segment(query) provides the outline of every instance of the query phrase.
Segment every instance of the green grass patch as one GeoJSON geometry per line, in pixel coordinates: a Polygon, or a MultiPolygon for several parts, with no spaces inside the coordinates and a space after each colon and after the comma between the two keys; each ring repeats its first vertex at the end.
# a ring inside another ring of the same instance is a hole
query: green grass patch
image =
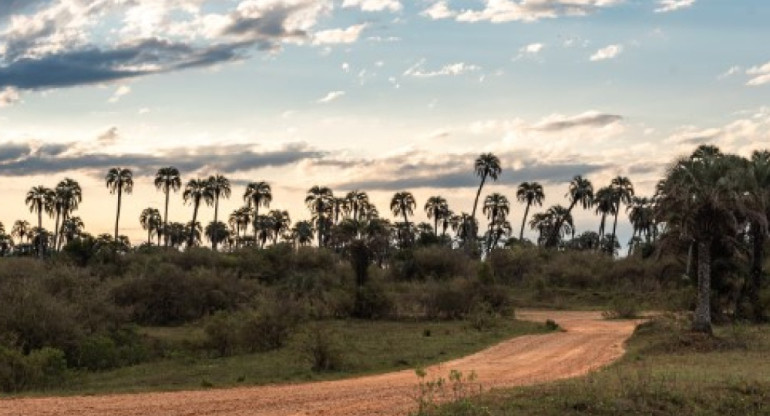
{"type": "Polygon", "coordinates": [[[743,415],[770,415],[770,326],[732,326],[716,327],[715,338],[687,331],[688,323],[671,317],[660,318],[640,326],[628,343],[628,354],[617,363],[605,369],[581,378],[537,386],[490,392],[474,398],[466,398],[422,414],[427,415],[608,415],[743,415]]]}
{"type": "Polygon", "coordinates": [[[336,320],[315,322],[301,327],[290,337],[286,347],[267,352],[212,359],[203,353],[190,353],[189,346],[202,343],[203,331],[197,326],[166,328],[142,328],[141,333],[169,346],[178,345],[180,350],[169,358],[154,362],[102,372],[83,372],[72,376],[65,387],[45,394],[92,394],[210,388],[326,380],[419,367],[470,354],[509,338],[526,334],[548,332],[544,324],[505,319],[493,328],[480,331],[475,329],[466,321],[424,321],[420,322],[390,321],[336,320]],[[308,333],[321,331],[330,337],[341,358],[341,366],[333,371],[312,371],[313,363],[307,352],[308,333]]]}

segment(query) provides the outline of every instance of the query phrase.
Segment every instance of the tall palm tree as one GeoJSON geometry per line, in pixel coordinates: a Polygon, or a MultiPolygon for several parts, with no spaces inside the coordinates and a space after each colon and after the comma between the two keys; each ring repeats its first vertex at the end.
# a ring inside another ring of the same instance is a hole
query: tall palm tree
{"type": "MultiPolygon", "coordinates": [[[[30,212],[37,213],[38,219],[38,223],[37,230],[43,230],[42,225],[42,213],[47,209],[49,209],[53,194],[53,190],[41,185],[40,186],[36,186],[30,189],[27,194],[25,200],[25,204],[29,206],[30,212]]],[[[38,237],[38,253],[41,257],[43,254],[43,240],[38,237]]]]}
{"type": "MultiPolygon", "coordinates": [[[[182,184],[179,171],[176,167],[171,166],[158,169],[154,180],[154,184],[157,190],[162,190],[165,195],[165,204],[163,222],[164,235],[165,231],[168,227],[168,216],[169,196],[171,191],[176,192],[180,189],[182,184]]],[[[164,239],[166,248],[169,244],[169,239],[167,235],[164,239]]]]}
{"type": "Polygon", "coordinates": [[[519,240],[523,240],[523,234],[530,207],[533,205],[542,206],[542,203],[545,198],[544,191],[542,185],[537,182],[523,182],[518,187],[516,196],[518,201],[526,204],[525,212],[523,217],[520,231],[519,240]]]}
{"type": "Polygon", "coordinates": [[[446,235],[446,229],[452,225],[453,218],[455,215],[453,211],[448,208],[448,206],[442,210],[441,219],[442,237],[446,235]]]}
{"type": "Polygon", "coordinates": [[[593,203],[596,213],[601,215],[601,219],[598,234],[600,238],[605,235],[605,224],[607,215],[616,215],[615,196],[615,192],[611,186],[607,186],[599,189],[596,191],[593,203]]]}
{"type": "Polygon", "coordinates": [[[252,182],[247,185],[243,198],[245,202],[247,202],[249,207],[254,207],[253,218],[253,222],[252,222],[255,244],[256,246],[257,236],[257,218],[259,215],[259,211],[260,205],[269,208],[272,198],[272,193],[270,185],[263,181],[258,182],[252,182]]]}
{"type": "Polygon", "coordinates": [[[268,215],[271,217],[272,223],[272,228],[273,244],[276,244],[279,236],[290,229],[291,221],[288,211],[284,210],[271,210],[268,215]]]}
{"type": "Polygon", "coordinates": [[[634,188],[629,178],[622,176],[617,176],[611,180],[611,187],[613,191],[615,212],[614,213],[614,220],[611,241],[617,241],[616,235],[617,221],[619,212],[622,204],[628,205],[634,195],[634,188]]]}
{"type": "Polygon", "coordinates": [[[256,225],[257,227],[257,239],[255,240],[255,244],[259,241],[260,248],[264,248],[267,240],[272,236],[273,232],[273,218],[268,215],[261,215],[257,217],[256,225]]]}
{"type": "MultiPolygon", "coordinates": [[[[200,227],[197,217],[200,205],[202,201],[209,205],[213,203],[214,196],[207,180],[199,179],[191,179],[187,183],[183,192],[183,199],[186,204],[190,202],[193,206],[193,216],[191,222],[186,226],[189,233],[188,243],[188,247],[192,247],[194,244],[195,235],[194,234],[196,230],[200,231],[200,227]]],[[[197,240],[200,241],[200,232],[199,232],[197,240]]]]}
{"type": "Polygon", "coordinates": [[[368,196],[365,192],[354,190],[347,193],[346,197],[348,207],[352,213],[352,217],[354,221],[359,221],[366,208],[369,204],[369,200],[368,196]]]}
{"type": "Polygon", "coordinates": [[[390,208],[394,216],[403,216],[405,225],[409,223],[408,216],[413,214],[416,207],[416,202],[413,195],[407,191],[401,191],[403,192],[398,192],[391,198],[390,208]]]}
{"type": "Polygon", "coordinates": [[[29,236],[31,231],[29,222],[25,220],[16,220],[13,226],[11,231],[11,235],[19,239],[19,243],[23,243],[24,237],[27,237],[27,241],[29,241],[29,236]]]}
{"type": "Polygon", "coordinates": [[[187,245],[188,249],[196,246],[200,244],[202,239],[202,227],[199,221],[189,221],[184,227],[184,234],[188,236],[188,240],[187,245]]]}
{"type": "Polygon", "coordinates": [[[449,213],[448,204],[445,198],[441,196],[430,196],[426,202],[424,209],[426,212],[429,219],[432,218],[434,221],[434,227],[435,235],[438,236],[438,225],[439,221],[443,219],[445,214],[449,213]]]}
{"type": "Polygon", "coordinates": [[[119,237],[119,222],[122,198],[122,193],[131,194],[133,187],[133,175],[131,169],[116,167],[110,169],[105,177],[106,184],[111,193],[117,193],[117,208],[114,235],[114,239],[117,241],[119,237]]]}
{"type": "Polygon", "coordinates": [[[160,237],[160,229],[162,225],[162,219],[159,211],[155,208],[148,207],[141,212],[139,220],[141,225],[143,229],[147,230],[147,244],[151,246],[151,238],[153,233],[157,233],[160,237]]]}
{"type": "Polygon", "coordinates": [[[507,221],[507,217],[510,211],[510,204],[507,197],[499,193],[492,193],[485,198],[484,204],[482,211],[487,217],[489,221],[489,225],[487,247],[491,247],[496,245],[495,233],[499,237],[502,233],[502,227],[507,221]],[[497,233],[494,232],[494,227],[498,228],[497,233]]]}
{"type": "Polygon", "coordinates": [[[323,247],[323,241],[325,237],[326,229],[327,215],[331,214],[333,199],[333,193],[330,188],[318,186],[316,185],[309,189],[306,196],[305,201],[306,206],[308,207],[315,219],[318,231],[318,243],[319,247],[323,247]]]}
{"type": "Polygon", "coordinates": [[[244,237],[248,226],[251,221],[251,210],[247,207],[242,207],[233,211],[230,215],[228,221],[231,227],[235,229],[236,247],[240,247],[240,245],[242,238],[239,231],[244,230],[244,237]]]}
{"type": "Polygon", "coordinates": [[[63,241],[67,243],[71,242],[77,237],[82,235],[85,227],[84,223],[81,218],[77,216],[72,216],[63,221],[61,233],[63,241]]]}
{"type": "Polygon", "coordinates": [[[332,201],[333,207],[334,223],[335,225],[339,223],[339,217],[342,215],[347,215],[350,209],[347,199],[342,197],[335,197],[332,201]]]}
{"type": "MultiPolygon", "coordinates": [[[[231,193],[230,181],[222,175],[211,175],[208,180],[208,185],[213,196],[215,209],[214,214],[214,224],[218,224],[218,209],[220,197],[226,199],[230,197],[231,193]]],[[[212,244],[212,250],[217,252],[217,246],[218,242],[223,240],[216,236],[211,240],[212,244]]],[[[212,232],[216,232],[221,228],[217,225],[212,228],[212,232]]]]}
{"type": "Polygon", "coordinates": [[[747,191],[738,185],[748,174],[745,161],[741,158],[733,155],[724,155],[716,149],[701,147],[688,158],[681,158],[669,168],[665,177],[658,186],[656,213],[665,222],[675,224],[683,235],[694,240],[697,247],[697,300],[692,327],[693,331],[711,333],[711,259],[712,243],[716,238],[737,234],[736,226],[739,222],[739,217],[752,217],[751,213],[742,201],[747,191]]]}
{"type": "MultiPolygon", "coordinates": [[[[593,186],[591,182],[579,175],[576,175],[570,183],[567,195],[571,201],[567,211],[571,218],[572,209],[579,203],[585,210],[591,206],[593,199],[593,186]]],[[[546,244],[550,247],[556,247],[558,240],[558,234],[562,228],[563,222],[566,216],[559,216],[555,225],[551,231],[551,235],[546,244]]]]}
{"type": "MultiPolygon", "coordinates": [[[[476,175],[480,177],[481,181],[475,197],[473,208],[471,215],[474,221],[472,224],[475,224],[475,216],[480,195],[483,187],[487,178],[491,178],[495,182],[502,170],[499,158],[491,153],[486,153],[481,155],[475,160],[474,167],[476,175]]],[[[475,237],[477,230],[473,229],[474,238],[475,237]]]]}
{"type": "Polygon", "coordinates": [[[230,232],[224,222],[218,221],[216,222],[211,222],[205,227],[204,233],[207,239],[212,242],[213,246],[220,242],[225,241],[229,238],[229,234],[230,232]]]}
{"type": "Polygon", "coordinates": [[[55,191],[56,227],[54,230],[54,244],[56,249],[60,248],[61,232],[59,225],[59,218],[61,215],[61,224],[64,224],[70,216],[79,206],[82,201],[82,189],[77,181],[69,178],[66,178],[56,185],[55,191]]]}
{"type": "Polygon", "coordinates": [[[760,294],[762,289],[764,252],[767,233],[767,224],[770,219],[770,150],[753,151],[748,168],[748,188],[759,217],[751,221],[750,227],[752,244],[752,250],[750,276],[746,284],[749,300],[752,306],[751,317],[755,322],[761,322],[764,316],[764,306],[760,299],[760,294]]]}

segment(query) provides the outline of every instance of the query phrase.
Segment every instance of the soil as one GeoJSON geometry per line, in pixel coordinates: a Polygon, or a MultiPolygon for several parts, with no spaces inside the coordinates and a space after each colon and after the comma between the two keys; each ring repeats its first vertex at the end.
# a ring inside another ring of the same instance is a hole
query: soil
{"type": "MultiPolygon", "coordinates": [[[[39,397],[0,400],[0,415],[75,416],[109,415],[128,416],[163,415],[167,416],[318,415],[332,416],[351,415],[404,415],[415,410],[419,379],[413,370],[395,372],[335,381],[195,391],[103,395],[99,396],[39,397]]],[[[477,377],[472,385],[476,389],[485,389],[535,384],[582,375],[612,362],[624,353],[623,343],[632,333],[638,321],[604,320],[599,312],[547,311],[518,311],[517,318],[541,322],[552,318],[566,331],[516,337],[470,356],[436,365],[427,369],[426,381],[448,376],[450,370],[458,370],[467,375],[474,371],[477,377]]]]}

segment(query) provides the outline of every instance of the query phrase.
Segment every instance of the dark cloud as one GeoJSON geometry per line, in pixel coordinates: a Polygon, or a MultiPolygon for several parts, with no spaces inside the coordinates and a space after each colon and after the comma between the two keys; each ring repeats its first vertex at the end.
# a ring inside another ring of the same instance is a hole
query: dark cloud
{"type": "Polygon", "coordinates": [[[132,154],[118,155],[110,155],[101,153],[83,154],[72,154],[67,152],[75,149],[75,145],[46,145],[35,149],[30,145],[7,144],[0,146],[0,176],[42,175],[72,170],[93,171],[103,170],[115,166],[125,166],[134,169],[136,175],[152,175],[159,167],[172,165],[184,172],[192,172],[204,169],[228,174],[236,172],[270,166],[283,166],[306,159],[322,158],[323,153],[308,148],[302,144],[289,145],[279,150],[259,152],[246,145],[236,145],[221,147],[203,147],[191,150],[174,150],[157,155],[132,154]]]}
{"type": "Polygon", "coordinates": [[[216,63],[236,60],[242,56],[237,51],[243,47],[241,43],[216,45],[204,48],[196,48],[185,44],[157,39],[146,39],[130,44],[123,45],[110,50],[95,48],[46,55],[39,58],[22,58],[0,68],[0,87],[11,86],[24,89],[34,89],[71,86],[109,81],[188,68],[208,66],[216,63]]]}
{"type": "MultiPolygon", "coordinates": [[[[428,175],[389,179],[366,180],[339,184],[334,188],[395,191],[404,189],[425,188],[433,188],[448,189],[472,187],[478,186],[479,179],[470,171],[444,173],[436,175],[428,175]]],[[[566,164],[534,165],[515,170],[504,170],[497,183],[509,185],[516,185],[524,181],[535,181],[555,183],[568,181],[576,175],[584,175],[604,169],[603,165],[571,163],[566,164]]]]}
{"type": "Polygon", "coordinates": [[[551,132],[567,130],[578,127],[602,127],[619,121],[623,119],[623,117],[619,115],[609,114],[583,114],[577,116],[539,123],[532,128],[535,130],[551,132]]]}
{"type": "Polygon", "coordinates": [[[307,37],[307,32],[299,30],[287,30],[286,26],[286,22],[290,17],[293,14],[307,8],[310,3],[305,4],[288,5],[277,3],[268,9],[263,11],[259,17],[246,17],[236,13],[231,14],[232,22],[222,31],[227,35],[235,35],[241,37],[245,37],[257,43],[261,49],[275,49],[278,41],[291,38],[303,38],[307,37]]]}
{"type": "Polygon", "coordinates": [[[44,3],[48,0],[0,0],[0,21],[10,16],[29,9],[39,4],[44,3]]]}

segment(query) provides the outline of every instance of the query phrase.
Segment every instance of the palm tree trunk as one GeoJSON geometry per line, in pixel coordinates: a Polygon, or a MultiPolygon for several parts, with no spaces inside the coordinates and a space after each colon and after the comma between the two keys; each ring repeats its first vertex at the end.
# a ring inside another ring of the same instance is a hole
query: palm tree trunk
{"type": "Polygon", "coordinates": [[[259,205],[259,201],[255,201],[255,210],[253,222],[254,245],[256,247],[258,243],[257,226],[258,211],[259,205]]]}
{"type": "MultiPolygon", "coordinates": [[[[612,236],[611,247],[615,247],[614,246],[616,239],[616,230],[619,211],[620,207],[620,203],[619,203],[615,212],[613,225],[612,236]]],[[[614,257],[614,248],[612,248],[610,252],[614,257]]]]}
{"type": "Polygon", "coordinates": [[[691,278],[692,267],[694,251],[695,243],[694,241],[691,241],[689,245],[688,252],[685,275],[688,277],[686,278],[691,278]]]}
{"type": "Polygon", "coordinates": [[[522,241],[523,239],[523,234],[526,223],[526,221],[531,204],[529,201],[526,206],[524,215],[521,226],[519,240],[522,241]]]}
{"type": "Polygon", "coordinates": [[[437,215],[436,216],[434,211],[434,233],[437,238],[438,234],[438,221],[439,219],[437,215]]]}
{"type": "Polygon", "coordinates": [[[473,232],[473,236],[475,239],[477,232],[475,225],[475,214],[477,209],[478,201],[480,197],[480,194],[485,183],[486,178],[486,174],[482,175],[482,179],[476,194],[475,198],[472,212],[471,216],[473,232]]]}
{"type": "Polygon", "coordinates": [[[148,226],[148,234],[147,243],[149,247],[151,244],[151,237],[152,227],[150,226],[148,226]]]}
{"type": "Polygon", "coordinates": [[[322,240],[323,228],[324,220],[323,216],[321,212],[319,212],[318,215],[318,247],[321,248],[322,246],[322,240]]]}
{"type": "Polygon", "coordinates": [[[54,250],[58,249],[58,243],[57,245],[59,233],[59,225],[61,213],[61,209],[56,209],[55,225],[54,234],[54,250]]]}
{"type": "Polygon", "coordinates": [[[212,250],[216,252],[217,251],[218,233],[218,228],[217,224],[218,220],[218,210],[219,196],[218,193],[215,197],[215,205],[214,222],[214,226],[212,242],[212,250]]]}
{"type": "Polygon", "coordinates": [[[157,236],[157,246],[160,247],[161,245],[161,234],[160,230],[156,230],[157,236]]]}
{"type": "Polygon", "coordinates": [[[753,241],[752,266],[751,271],[751,283],[749,295],[749,299],[752,306],[752,317],[754,321],[758,323],[762,321],[764,317],[764,312],[760,298],[761,284],[763,272],[764,247],[765,239],[765,234],[758,223],[752,223],[753,241]]]}
{"type": "Polygon", "coordinates": [[[168,213],[169,197],[169,193],[170,189],[169,188],[168,183],[166,183],[165,190],[165,201],[164,220],[163,231],[165,243],[165,247],[169,247],[169,243],[168,224],[168,213]]]}
{"type": "Polygon", "coordinates": [[[570,216],[572,210],[576,204],[578,200],[573,200],[570,205],[568,209],[566,214],[562,216],[557,216],[559,217],[556,222],[553,229],[550,234],[546,243],[546,247],[555,247],[557,244],[557,239],[565,218],[570,216]]]}
{"type": "Polygon", "coordinates": [[[598,233],[600,238],[604,235],[605,229],[606,216],[606,212],[603,212],[602,214],[600,226],[599,231],[598,233]]]}
{"type": "Polygon", "coordinates": [[[632,237],[630,241],[629,240],[628,248],[627,257],[630,257],[632,249],[632,245],[634,241],[634,239],[636,235],[636,230],[634,230],[632,234],[632,237]]]}
{"type": "Polygon", "coordinates": [[[114,236],[115,241],[117,242],[118,238],[119,225],[119,221],[121,208],[122,190],[122,186],[118,186],[118,190],[117,209],[115,225],[114,236]]]}
{"type": "Polygon", "coordinates": [[[711,279],[711,238],[698,240],[698,273],[697,296],[697,305],[695,310],[692,328],[693,331],[711,334],[712,332],[711,322],[710,299],[711,291],[710,287],[711,279]]]}
{"type": "Polygon", "coordinates": [[[43,257],[43,250],[42,229],[42,210],[43,208],[41,203],[39,206],[38,204],[38,248],[39,252],[38,253],[39,257],[43,257]]]}
{"type": "Polygon", "coordinates": [[[201,201],[195,201],[194,204],[194,211],[192,220],[190,224],[190,233],[188,243],[188,250],[193,246],[194,242],[194,236],[195,226],[197,219],[197,215],[200,202],[201,201]]]}

